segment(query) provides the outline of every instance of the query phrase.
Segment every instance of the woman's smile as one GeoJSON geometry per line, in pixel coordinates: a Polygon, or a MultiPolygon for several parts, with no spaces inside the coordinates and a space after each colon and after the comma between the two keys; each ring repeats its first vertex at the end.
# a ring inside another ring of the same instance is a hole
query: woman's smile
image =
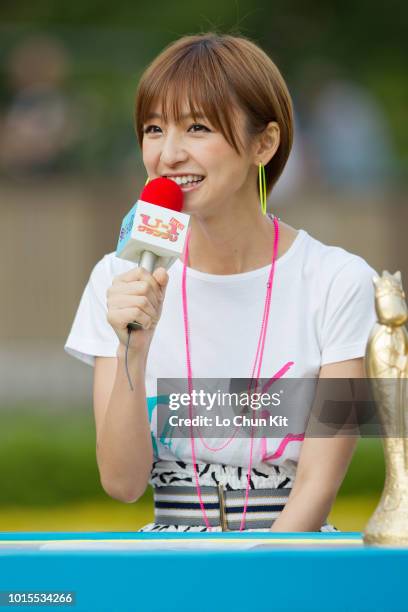
{"type": "Polygon", "coordinates": [[[181,190],[184,192],[189,192],[198,190],[201,186],[204,181],[204,179],[199,182],[193,183],[189,183],[180,185],[181,190]]]}
{"type": "Polygon", "coordinates": [[[180,187],[183,192],[188,192],[193,191],[198,189],[206,178],[202,175],[187,174],[185,175],[163,175],[167,178],[177,183],[180,187]]]}

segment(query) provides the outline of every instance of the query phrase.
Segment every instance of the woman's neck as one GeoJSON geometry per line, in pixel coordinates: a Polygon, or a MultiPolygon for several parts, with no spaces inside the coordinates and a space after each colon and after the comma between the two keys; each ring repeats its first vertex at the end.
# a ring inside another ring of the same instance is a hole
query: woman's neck
{"type": "Polygon", "coordinates": [[[274,223],[268,216],[264,216],[260,210],[255,213],[251,209],[234,216],[223,214],[218,211],[216,216],[201,218],[192,214],[190,223],[191,233],[190,237],[188,266],[205,273],[222,275],[242,273],[266,266],[271,262],[274,239],[274,223]]]}

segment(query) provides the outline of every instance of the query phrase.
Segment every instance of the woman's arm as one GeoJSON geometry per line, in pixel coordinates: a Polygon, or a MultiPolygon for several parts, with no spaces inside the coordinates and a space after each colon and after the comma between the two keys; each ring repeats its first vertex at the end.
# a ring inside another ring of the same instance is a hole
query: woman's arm
{"type": "Polygon", "coordinates": [[[96,454],[101,483],[105,491],[112,497],[126,503],[133,503],[143,494],[147,487],[153,460],[153,452],[150,431],[150,424],[146,404],[145,373],[146,357],[130,350],[128,362],[129,375],[134,387],[134,392],[130,389],[125,367],[125,347],[119,343],[116,359],[96,357],[94,380],[94,407],[96,426],[96,454]]]}
{"type": "MultiPolygon", "coordinates": [[[[285,506],[278,518],[274,522],[271,531],[276,532],[318,531],[327,518],[350,462],[357,443],[357,437],[336,437],[318,438],[308,437],[304,439],[299,459],[296,477],[291,493],[285,506]]],[[[328,364],[321,367],[319,378],[365,378],[364,361],[363,357],[350,360],[328,364]]]]}

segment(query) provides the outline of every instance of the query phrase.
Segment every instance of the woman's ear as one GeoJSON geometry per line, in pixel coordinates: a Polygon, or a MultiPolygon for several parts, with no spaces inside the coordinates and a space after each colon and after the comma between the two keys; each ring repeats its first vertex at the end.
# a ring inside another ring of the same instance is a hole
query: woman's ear
{"type": "Polygon", "coordinates": [[[272,120],[259,135],[257,141],[255,152],[255,163],[257,164],[262,163],[265,167],[276,153],[280,143],[280,129],[278,123],[272,120]]]}

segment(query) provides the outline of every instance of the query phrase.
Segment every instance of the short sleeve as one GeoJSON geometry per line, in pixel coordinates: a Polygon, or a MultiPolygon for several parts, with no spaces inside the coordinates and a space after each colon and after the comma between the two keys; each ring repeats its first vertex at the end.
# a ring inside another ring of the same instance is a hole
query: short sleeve
{"type": "Polygon", "coordinates": [[[112,281],[107,261],[106,256],[97,263],[92,271],[88,282],[83,293],[68,337],[64,347],[66,352],[92,366],[95,364],[95,356],[115,357],[119,341],[113,329],[107,320],[106,292],[112,281]]]}
{"type": "Polygon", "coordinates": [[[365,356],[366,347],[371,330],[377,319],[375,308],[375,290],[372,278],[378,276],[377,272],[372,268],[360,256],[353,256],[336,274],[330,283],[326,297],[323,301],[324,307],[321,337],[321,365],[365,356]]]}

